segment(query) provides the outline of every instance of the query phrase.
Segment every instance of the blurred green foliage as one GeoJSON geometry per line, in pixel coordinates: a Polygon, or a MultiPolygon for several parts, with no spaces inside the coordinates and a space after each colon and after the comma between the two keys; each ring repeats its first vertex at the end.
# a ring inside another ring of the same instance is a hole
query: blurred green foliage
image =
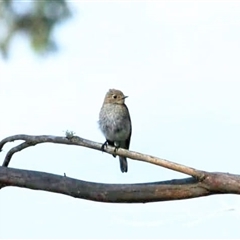
{"type": "Polygon", "coordinates": [[[68,4],[65,0],[30,0],[26,1],[22,0],[0,0],[0,51],[4,58],[8,56],[11,41],[15,34],[22,33],[29,39],[32,47],[35,52],[39,54],[43,53],[50,52],[57,49],[57,45],[53,38],[53,31],[56,25],[67,19],[71,14],[68,4]]]}

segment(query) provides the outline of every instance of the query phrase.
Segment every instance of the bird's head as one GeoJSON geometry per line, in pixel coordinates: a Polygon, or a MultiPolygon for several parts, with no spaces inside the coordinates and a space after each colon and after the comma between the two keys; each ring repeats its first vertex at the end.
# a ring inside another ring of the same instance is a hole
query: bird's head
{"type": "Polygon", "coordinates": [[[122,104],[124,104],[125,100],[128,96],[126,96],[119,90],[113,89],[109,89],[109,90],[106,94],[104,101],[104,103],[122,104]]]}

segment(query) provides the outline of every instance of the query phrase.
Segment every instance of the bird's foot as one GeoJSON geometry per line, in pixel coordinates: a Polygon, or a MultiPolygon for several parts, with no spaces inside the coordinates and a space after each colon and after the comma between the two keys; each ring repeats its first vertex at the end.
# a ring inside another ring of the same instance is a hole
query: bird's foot
{"type": "Polygon", "coordinates": [[[119,148],[119,146],[115,146],[114,152],[116,153],[119,148]]]}
{"type": "MultiPolygon", "coordinates": [[[[115,149],[114,147],[114,153],[116,153],[120,146],[115,144],[114,145],[115,149]]],[[[117,155],[113,154],[114,157],[117,157],[115,156],[117,155]]]]}
{"type": "Polygon", "coordinates": [[[106,141],[102,144],[101,149],[103,152],[104,150],[104,148],[108,145],[108,141],[106,141]]]}

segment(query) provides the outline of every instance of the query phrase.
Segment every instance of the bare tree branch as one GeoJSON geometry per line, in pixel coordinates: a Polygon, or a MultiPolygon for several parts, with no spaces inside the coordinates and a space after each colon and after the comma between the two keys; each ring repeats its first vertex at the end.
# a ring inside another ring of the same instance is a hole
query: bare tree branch
{"type": "Polygon", "coordinates": [[[220,194],[235,193],[240,194],[240,176],[226,173],[206,173],[207,177],[204,181],[200,182],[193,178],[178,179],[169,181],[135,184],[107,184],[88,182],[67,177],[41,172],[0,167],[0,183],[2,187],[7,186],[14,186],[36,190],[40,190],[64,194],[72,197],[96,201],[102,202],[123,203],[141,203],[161,201],[185,199],[194,198],[202,196],[206,196],[216,194],[220,194]]]}
{"type": "Polygon", "coordinates": [[[14,153],[18,152],[28,147],[33,146],[35,145],[27,142],[25,142],[17,146],[12,148],[12,149],[7,152],[9,153],[7,153],[2,166],[6,166],[6,167],[8,166],[11,159],[14,153]]]}
{"type": "MultiPolygon", "coordinates": [[[[22,150],[28,147],[42,143],[49,143],[64,144],[81,146],[97,150],[102,151],[102,144],[85,139],[75,136],[67,135],[67,137],[53,136],[47,135],[35,136],[20,134],[22,135],[16,135],[3,139],[0,143],[0,151],[6,143],[18,140],[23,140],[25,142],[11,149],[7,154],[4,161],[2,166],[7,167],[14,153],[22,150]]],[[[130,151],[120,148],[115,153],[115,147],[108,146],[103,150],[110,154],[114,154],[127,157],[134,160],[138,160],[150,163],[179,172],[195,177],[197,179],[204,179],[204,171],[197,170],[177,163],[172,162],[167,160],[136,152],[130,151]]]]}
{"type": "Polygon", "coordinates": [[[143,161],[193,176],[192,178],[179,179],[175,180],[149,183],[133,184],[107,184],[88,182],[67,177],[46,173],[34,171],[15,169],[7,167],[14,153],[34,145],[42,143],[52,143],[74,145],[86,147],[101,151],[102,144],[90,141],[67,133],[66,137],[42,135],[43,136],[17,135],[3,139],[0,143],[0,151],[6,143],[18,140],[25,141],[14,147],[7,152],[3,165],[0,169],[0,188],[9,186],[13,186],[37,190],[41,190],[46,191],[64,194],[77,198],[85,199],[102,202],[129,203],[140,203],[161,201],[185,199],[216,194],[240,194],[240,175],[236,175],[225,173],[212,173],[204,171],[200,171],[186,166],[151,156],[123,149],[119,149],[115,153],[115,148],[108,146],[103,150],[112,155],[114,153],[121,156],[125,156],[132,159],[143,161]]]}

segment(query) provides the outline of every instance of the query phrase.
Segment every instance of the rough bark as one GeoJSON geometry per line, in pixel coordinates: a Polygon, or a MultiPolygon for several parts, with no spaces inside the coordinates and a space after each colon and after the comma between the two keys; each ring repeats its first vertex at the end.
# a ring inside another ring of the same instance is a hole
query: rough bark
{"type": "MultiPolygon", "coordinates": [[[[13,154],[26,148],[41,143],[49,142],[63,144],[77,145],[87,147],[101,151],[102,144],[90,141],[79,137],[73,136],[68,134],[66,137],[17,135],[3,139],[0,143],[0,151],[7,142],[18,140],[26,141],[13,148],[7,153],[0,171],[0,188],[12,186],[36,190],[40,190],[68,195],[73,197],[78,198],[102,202],[123,203],[141,203],[174,200],[186,199],[217,194],[240,194],[240,175],[236,175],[227,173],[214,173],[198,170],[162,159],[147,155],[122,149],[118,149],[115,154],[128,157],[132,159],[144,161],[170,169],[187,174],[193,177],[168,181],[134,184],[106,184],[90,182],[71,178],[66,176],[61,176],[48,173],[27,170],[17,169],[7,167],[9,164],[13,154]]],[[[111,154],[114,152],[114,148],[108,146],[105,151],[111,154]]]]}

